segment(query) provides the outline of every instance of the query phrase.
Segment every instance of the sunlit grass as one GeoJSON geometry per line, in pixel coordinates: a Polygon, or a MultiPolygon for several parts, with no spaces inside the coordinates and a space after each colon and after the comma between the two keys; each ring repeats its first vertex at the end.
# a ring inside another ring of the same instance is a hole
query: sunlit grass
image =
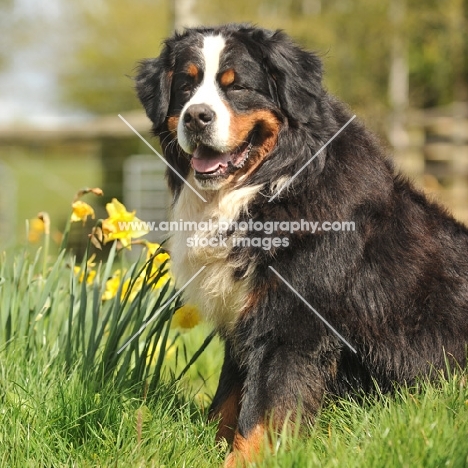
{"type": "MultiPolygon", "coordinates": [[[[215,426],[206,422],[207,401],[201,401],[194,397],[195,390],[189,392],[185,385],[171,383],[170,374],[166,372],[156,392],[150,400],[135,396],[131,389],[120,390],[112,386],[112,382],[98,390],[88,381],[83,379],[79,367],[68,371],[49,362],[41,351],[25,360],[3,352],[0,356],[0,386],[2,397],[0,416],[0,466],[17,467],[58,466],[95,467],[99,466],[158,467],[220,467],[226,453],[226,446],[214,446],[215,426]]],[[[313,427],[308,428],[302,436],[287,436],[274,440],[273,453],[267,453],[258,467],[422,467],[466,467],[468,462],[468,393],[465,373],[447,380],[443,379],[435,385],[423,383],[416,389],[402,389],[394,397],[382,396],[368,398],[363,402],[350,399],[327,402],[313,427]]],[[[197,362],[191,370],[194,377],[203,370],[215,372],[215,366],[209,357],[220,353],[213,342],[204,355],[205,363],[197,362]]],[[[204,339],[205,329],[192,330],[185,338],[188,352],[193,352],[204,339]]],[[[168,360],[174,365],[175,354],[169,353],[168,360]]],[[[207,385],[213,389],[215,381],[207,385]]]]}

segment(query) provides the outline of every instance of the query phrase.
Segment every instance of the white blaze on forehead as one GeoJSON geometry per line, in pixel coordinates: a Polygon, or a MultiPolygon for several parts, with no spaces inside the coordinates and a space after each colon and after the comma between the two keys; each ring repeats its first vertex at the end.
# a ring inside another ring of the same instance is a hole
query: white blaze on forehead
{"type": "Polygon", "coordinates": [[[214,149],[221,151],[229,151],[229,139],[230,113],[226,106],[222,100],[216,78],[219,72],[220,58],[226,43],[222,36],[218,35],[216,36],[205,36],[201,53],[204,64],[203,69],[203,80],[193,96],[186,104],[182,110],[178,126],[178,137],[179,143],[186,152],[191,152],[185,134],[183,119],[184,114],[188,107],[194,104],[206,104],[215,112],[215,119],[213,123],[212,142],[214,149]]]}
{"type": "Polygon", "coordinates": [[[219,36],[208,36],[204,37],[204,42],[202,51],[203,57],[205,64],[205,81],[208,79],[213,82],[215,82],[216,75],[219,69],[220,55],[225,46],[225,41],[223,37],[219,36]]]}

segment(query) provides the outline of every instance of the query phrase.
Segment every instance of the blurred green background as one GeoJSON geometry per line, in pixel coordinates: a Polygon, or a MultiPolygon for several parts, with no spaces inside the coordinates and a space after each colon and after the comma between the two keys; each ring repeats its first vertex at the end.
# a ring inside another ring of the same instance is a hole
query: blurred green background
{"type": "Polygon", "coordinates": [[[105,192],[101,207],[114,196],[122,200],[144,220],[163,219],[169,199],[162,180],[163,165],[119,118],[119,112],[146,137],[150,125],[134,95],[132,79],[138,59],[158,56],[161,41],[176,29],[197,24],[210,25],[234,21],[248,21],[264,27],[284,29],[300,44],[318,53],[325,65],[325,84],[330,92],[349,104],[352,110],[371,127],[394,154],[399,166],[423,187],[450,206],[458,218],[468,221],[468,0],[261,0],[211,1],[199,0],[47,0],[0,0],[0,247],[25,240],[24,220],[34,218],[39,211],[49,211],[55,231],[63,228],[74,193],[83,186],[101,186],[105,192]]]}

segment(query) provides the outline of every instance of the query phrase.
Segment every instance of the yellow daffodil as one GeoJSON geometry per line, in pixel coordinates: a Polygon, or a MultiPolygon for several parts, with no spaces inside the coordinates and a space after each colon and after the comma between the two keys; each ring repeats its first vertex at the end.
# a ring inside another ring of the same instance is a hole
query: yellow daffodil
{"type": "Polygon", "coordinates": [[[109,216],[102,224],[102,228],[105,243],[115,240],[119,240],[123,247],[129,247],[131,244],[131,239],[140,237],[146,235],[149,231],[143,222],[135,216],[135,211],[131,212],[128,212],[125,206],[116,199],[114,198],[111,203],[109,203],[105,206],[109,216]]]}
{"type": "Polygon", "coordinates": [[[111,278],[106,281],[106,285],[105,290],[102,297],[102,300],[109,300],[115,297],[117,293],[120,284],[121,278],[121,270],[116,270],[114,274],[111,278]]]}
{"type": "MultiPolygon", "coordinates": [[[[111,278],[106,281],[106,287],[101,300],[109,300],[114,298],[117,294],[123,275],[125,275],[125,271],[122,275],[122,270],[116,270],[114,274],[111,278]]],[[[127,278],[122,285],[121,291],[120,300],[123,300],[127,294],[129,294],[128,301],[133,301],[138,293],[141,289],[143,285],[144,281],[144,275],[140,275],[134,280],[132,288],[130,292],[128,292],[132,280],[131,278],[127,278]]]]}
{"type": "Polygon", "coordinates": [[[71,222],[77,222],[82,221],[84,225],[88,217],[95,218],[95,213],[93,208],[87,203],[80,200],[76,200],[72,205],[73,210],[71,216],[71,222]]]}
{"type": "Polygon", "coordinates": [[[194,306],[189,304],[185,304],[185,305],[176,310],[174,314],[172,319],[171,328],[178,328],[183,330],[187,330],[195,327],[201,321],[199,310],[194,306]]]}
{"type": "Polygon", "coordinates": [[[161,247],[159,243],[154,243],[147,241],[143,241],[147,249],[147,260],[153,256],[155,255],[155,254],[161,247]]]}
{"type": "Polygon", "coordinates": [[[161,252],[154,257],[153,262],[155,262],[159,265],[163,265],[162,264],[170,259],[170,255],[169,254],[165,252],[161,252]]]}
{"type": "Polygon", "coordinates": [[[168,281],[172,280],[172,276],[168,273],[165,273],[165,274],[161,276],[153,286],[154,289],[158,289],[163,287],[168,281]]]}
{"type": "MultiPolygon", "coordinates": [[[[132,288],[129,294],[128,300],[131,302],[134,300],[138,293],[141,289],[144,283],[144,277],[145,276],[141,275],[140,276],[135,279],[137,280],[134,280],[132,288]]],[[[131,280],[132,282],[131,278],[128,278],[124,283],[122,287],[121,298],[121,300],[123,300],[127,294],[130,286],[131,280]]]]}
{"type": "Polygon", "coordinates": [[[94,194],[96,196],[103,196],[103,192],[101,188],[97,187],[91,188],[86,187],[86,188],[81,189],[75,194],[74,201],[76,201],[85,195],[89,194],[90,193],[94,194]]]}
{"type": "MultiPolygon", "coordinates": [[[[169,266],[167,262],[171,259],[168,253],[164,252],[154,255],[154,253],[158,250],[154,248],[153,254],[149,256],[150,250],[148,247],[148,259],[152,261],[151,273],[150,277],[154,278],[158,273],[164,263],[164,269],[167,269],[169,266]]],[[[172,277],[169,271],[168,271],[159,278],[153,286],[154,289],[158,289],[163,287],[166,283],[168,281],[172,279],[172,277]]]]}
{"type": "MultiPolygon", "coordinates": [[[[87,284],[91,284],[93,283],[96,276],[96,272],[93,268],[97,265],[94,262],[96,255],[94,254],[88,259],[87,264],[87,271],[86,282],[87,284]]],[[[74,266],[74,271],[75,275],[79,277],[79,283],[82,283],[85,279],[85,271],[79,266],[74,266]]]]}
{"type": "MultiPolygon", "coordinates": [[[[146,267],[136,279],[127,278],[123,283],[121,290],[121,301],[128,294],[128,300],[133,301],[145,283],[150,284],[153,291],[162,288],[169,281],[174,281],[168,267],[168,262],[170,258],[169,254],[162,251],[156,254],[161,245],[144,241],[136,241],[135,243],[144,244],[147,248],[147,261],[151,262],[150,272],[146,267]],[[167,270],[155,281],[157,276],[162,269],[167,270]],[[128,290],[132,283],[132,290],[128,293],[128,290]]],[[[105,291],[102,297],[103,300],[110,300],[116,296],[119,286],[125,273],[117,269],[113,276],[107,280],[105,291]]],[[[111,216],[112,207],[109,213],[111,216]]],[[[105,231],[103,224],[103,233],[105,231]]]]}
{"type": "MultiPolygon", "coordinates": [[[[169,268],[168,262],[170,259],[170,255],[166,252],[161,252],[157,254],[155,253],[162,247],[157,243],[153,243],[146,241],[145,245],[147,249],[147,261],[152,261],[152,264],[150,277],[154,278],[157,275],[163,264],[165,264],[164,268],[169,268]]],[[[172,275],[168,271],[158,279],[158,281],[153,285],[153,289],[159,289],[165,285],[167,281],[172,279],[172,275]]]]}
{"type": "Polygon", "coordinates": [[[28,241],[32,243],[37,243],[40,239],[43,234],[44,234],[45,228],[43,220],[39,219],[40,218],[30,219],[29,224],[28,237],[28,241]]]}
{"type": "MultiPolygon", "coordinates": [[[[86,283],[89,285],[93,283],[96,276],[96,271],[94,270],[88,270],[86,279],[86,283]]],[[[84,270],[82,271],[80,267],[76,266],[75,265],[74,270],[75,275],[79,276],[79,283],[83,283],[85,275],[85,271],[84,270]]]]}

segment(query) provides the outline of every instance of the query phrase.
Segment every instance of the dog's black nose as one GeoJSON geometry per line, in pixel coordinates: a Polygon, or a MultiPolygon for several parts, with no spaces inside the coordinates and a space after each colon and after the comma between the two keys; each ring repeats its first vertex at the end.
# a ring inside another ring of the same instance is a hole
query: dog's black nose
{"type": "Polygon", "coordinates": [[[203,130],[214,120],[215,114],[213,110],[208,106],[204,104],[193,104],[188,107],[186,111],[183,119],[185,127],[189,130],[195,132],[199,132],[203,130]]]}

